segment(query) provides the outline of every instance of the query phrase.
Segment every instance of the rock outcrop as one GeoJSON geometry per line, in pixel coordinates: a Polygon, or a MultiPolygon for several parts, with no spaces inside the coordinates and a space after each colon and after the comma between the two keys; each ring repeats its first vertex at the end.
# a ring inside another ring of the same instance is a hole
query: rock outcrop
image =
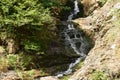
{"type": "Polygon", "coordinates": [[[52,76],[46,76],[48,77],[43,77],[39,79],[41,80],[60,80],[52,76]]]}
{"type": "Polygon", "coordinates": [[[20,80],[19,76],[18,75],[15,71],[9,71],[6,73],[0,72],[0,80],[20,80]]]}
{"type": "MultiPolygon", "coordinates": [[[[104,72],[106,75],[107,73],[107,77],[110,77],[107,80],[111,80],[115,79],[119,80],[120,78],[120,44],[119,45],[120,41],[120,1],[118,0],[114,1],[112,0],[110,1],[108,0],[104,6],[99,9],[93,11],[92,15],[89,16],[85,18],[82,18],[74,20],[74,22],[79,24],[80,25],[79,27],[83,29],[95,42],[95,46],[93,48],[88,54],[81,69],[80,69],[76,72],[74,74],[69,80],[94,80],[92,79],[91,78],[93,73],[96,71],[104,72]]],[[[107,79],[99,79],[101,80],[105,80],[107,79]]]]}
{"type": "Polygon", "coordinates": [[[85,15],[89,15],[92,11],[98,8],[99,8],[99,4],[100,0],[79,0],[80,2],[84,7],[83,10],[84,8],[84,13],[85,15]]]}

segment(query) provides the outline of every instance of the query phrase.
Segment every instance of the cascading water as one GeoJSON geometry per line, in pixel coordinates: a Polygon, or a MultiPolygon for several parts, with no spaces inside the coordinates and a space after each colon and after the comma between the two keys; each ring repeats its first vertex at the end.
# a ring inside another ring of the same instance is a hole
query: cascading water
{"type": "Polygon", "coordinates": [[[84,58],[86,57],[86,48],[88,47],[88,43],[87,42],[82,36],[81,32],[77,30],[74,26],[74,24],[70,21],[74,18],[73,17],[77,15],[79,11],[78,4],[77,0],[75,0],[74,3],[74,12],[71,13],[68,17],[67,23],[68,21],[67,30],[66,28],[63,32],[63,34],[65,38],[66,45],[70,45],[70,46],[76,53],[76,55],[77,53],[80,57],[75,60],[75,61],[71,63],[66,71],[62,72],[61,71],[58,75],[57,73],[57,77],[62,77],[64,75],[71,74],[72,72],[72,68],[77,64],[84,58]],[[78,44],[79,44],[79,46],[75,45],[78,44]]]}
{"type": "Polygon", "coordinates": [[[78,0],[74,1],[74,14],[76,15],[79,11],[78,2],[76,1],[78,0]]]}

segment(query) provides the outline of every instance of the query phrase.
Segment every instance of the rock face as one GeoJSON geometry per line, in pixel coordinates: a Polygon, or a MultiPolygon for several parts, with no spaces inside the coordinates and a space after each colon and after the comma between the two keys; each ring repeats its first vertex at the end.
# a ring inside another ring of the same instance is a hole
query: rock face
{"type": "Polygon", "coordinates": [[[0,80],[20,80],[20,79],[15,71],[9,71],[6,73],[0,72],[0,80]]]}
{"type": "MultiPolygon", "coordinates": [[[[105,73],[109,76],[106,76],[110,78],[106,80],[111,80],[117,78],[117,80],[119,80],[120,79],[119,75],[120,75],[120,41],[120,2],[119,0],[113,1],[112,0],[107,2],[106,3],[104,6],[97,10],[94,10],[93,14],[92,15],[85,18],[77,19],[73,21],[77,23],[78,23],[83,30],[90,36],[94,39],[95,43],[95,45],[91,51],[89,53],[84,62],[84,64],[81,69],[80,69],[76,72],[74,74],[69,80],[92,80],[94,79],[90,79],[92,75],[95,71],[100,71],[105,73]]],[[[99,79],[102,80],[104,80],[103,79],[99,79]]],[[[107,79],[104,79],[105,80],[107,79]]]]}
{"type": "Polygon", "coordinates": [[[80,0],[80,3],[83,4],[84,8],[84,12],[86,16],[87,15],[90,14],[93,10],[99,7],[98,1],[100,0],[80,0]]]}
{"type": "Polygon", "coordinates": [[[48,77],[43,77],[39,79],[41,80],[60,80],[52,76],[46,76],[48,77]]]}

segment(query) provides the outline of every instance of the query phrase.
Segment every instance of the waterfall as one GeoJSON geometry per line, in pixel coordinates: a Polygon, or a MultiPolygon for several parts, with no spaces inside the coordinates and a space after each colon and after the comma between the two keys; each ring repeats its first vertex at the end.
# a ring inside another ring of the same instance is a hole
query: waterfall
{"type": "Polygon", "coordinates": [[[76,55],[77,53],[80,57],[75,60],[75,61],[71,63],[66,71],[62,72],[61,71],[58,75],[57,73],[57,77],[62,77],[64,75],[71,74],[72,72],[72,68],[77,64],[84,58],[86,57],[85,50],[85,49],[87,45],[86,41],[85,40],[81,35],[81,33],[77,30],[75,29],[74,25],[71,21],[75,15],[77,15],[78,12],[80,12],[79,9],[77,0],[75,0],[74,3],[74,12],[72,12],[68,17],[67,23],[68,22],[67,28],[64,32],[65,41],[68,43],[69,43],[70,47],[74,50],[75,53],[76,51],[76,55]],[[79,47],[79,49],[76,45],[77,42],[77,44],[81,43],[79,47]]]}
{"type": "Polygon", "coordinates": [[[76,1],[78,0],[74,1],[74,14],[76,15],[79,11],[78,2],[76,1]]]}

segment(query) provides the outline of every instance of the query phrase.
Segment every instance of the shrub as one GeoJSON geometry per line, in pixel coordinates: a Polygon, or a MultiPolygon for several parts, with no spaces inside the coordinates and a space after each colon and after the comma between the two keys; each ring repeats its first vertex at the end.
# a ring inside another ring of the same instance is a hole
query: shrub
{"type": "Polygon", "coordinates": [[[18,55],[10,54],[6,56],[8,57],[7,58],[9,66],[15,69],[19,66],[20,63],[19,62],[20,59],[18,55]]]}

